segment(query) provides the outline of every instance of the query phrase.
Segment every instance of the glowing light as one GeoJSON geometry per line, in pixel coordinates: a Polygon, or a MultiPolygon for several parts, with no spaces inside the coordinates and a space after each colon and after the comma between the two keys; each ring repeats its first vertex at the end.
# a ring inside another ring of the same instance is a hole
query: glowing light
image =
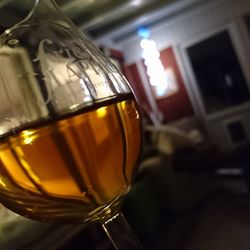
{"type": "Polygon", "coordinates": [[[136,111],[136,117],[138,121],[140,119],[140,115],[138,111],[136,111]]]}
{"type": "Polygon", "coordinates": [[[158,50],[157,51],[156,43],[152,40],[151,40],[144,38],[143,40],[142,38],[140,45],[143,49],[143,51],[142,55],[144,59],[144,62],[147,68],[147,74],[149,77],[150,84],[154,87],[157,96],[161,97],[167,94],[169,87],[169,86],[165,70],[161,62],[160,58],[160,54],[158,50]]]}
{"type": "Polygon", "coordinates": [[[107,108],[106,107],[102,107],[102,108],[97,109],[97,112],[96,110],[98,118],[102,118],[106,116],[107,112],[107,108]]]}
{"type": "Polygon", "coordinates": [[[3,179],[1,177],[0,180],[0,184],[2,187],[6,187],[6,185],[3,179]]]}
{"type": "Polygon", "coordinates": [[[80,105],[78,104],[73,104],[71,107],[70,105],[70,109],[74,110],[75,109],[80,105]]]}
{"type": "Polygon", "coordinates": [[[126,101],[123,101],[121,104],[123,110],[127,109],[126,108],[126,101]]]}
{"type": "Polygon", "coordinates": [[[34,133],[36,132],[31,130],[27,130],[22,132],[23,144],[31,144],[35,141],[34,140],[39,136],[34,133]]]}
{"type": "Polygon", "coordinates": [[[150,30],[149,29],[145,27],[142,27],[138,29],[137,33],[140,37],[144,38],[148,38],[150,34],[150,30]]]}

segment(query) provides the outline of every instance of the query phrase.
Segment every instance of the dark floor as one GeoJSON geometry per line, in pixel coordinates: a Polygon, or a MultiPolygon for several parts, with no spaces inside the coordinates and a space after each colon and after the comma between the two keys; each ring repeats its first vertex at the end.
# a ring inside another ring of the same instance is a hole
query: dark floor
{"type": "MultiPolygon", "coordinates": [[[[140,240],[146,250],[201,250],[250,250],[250,196],[245,190],[243,182],[239,181],[229,182],[217,189],[199,202],[195,206],[188,210],[176,213],[167,211],[162,212],[156,225],[153,227],[152,232],[143,234],[140,232],[140,240]]],[[[65,245],[62,250],[70,249],[73,250],[81,249],[90,250],[109,250],[113,249],[106,237],[102,231],[101,227],[95,226],[89,226],[85,232],[82,232],[65,245]]]]}
{"type": "Polygon", "coordinates": [[[173,216],[169,221],[168,219],[169,215],[164,218],[164,222],[159,226],[157,236],[154,236],[151,243],[146,249],[153,249],[160,250],[164,249],[173,250],[239,250],[250,249],[250,240],[249,236],[250,232],[250,197],[248,194],[238,193],[232,193],[227,190],[220,190],[212,196],[207,199],[204,203],[185,213],[173,216]],[[163,225],[165,224],[170,224],[167,226],[163,225]]]}
{"type": "MultiPolygon", "coordinates": [[[[250,250],[250,194],[247,190],[250,186],[250,162],[249,147],[227,154],[221,154],[211,150],[190,150],[182,152],[174,157],[153,153],[142,162],[139,175],[134,183],[130,192],[123,205],[123,212],[128,221],[146,250],[250,250]],[[221,169],[240,170],[241,175],[217,175],[216,170],[221,169]],[[245,184],[248,179],[249,185],[245,184]]],[[[114,249],[102,230],[101,226],[90,225],[59,249],[66,250],[76,250],[80,249],[91,250],[110,250],[114,249]]]]}

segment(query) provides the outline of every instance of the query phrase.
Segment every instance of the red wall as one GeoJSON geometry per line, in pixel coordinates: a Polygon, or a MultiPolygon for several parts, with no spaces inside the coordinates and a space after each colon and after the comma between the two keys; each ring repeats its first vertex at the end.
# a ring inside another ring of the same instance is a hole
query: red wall
{"type": "Polygon", "coordinates": [[[151,111],[150,105],[148,101],[147,96],[145,92],[141,78],[138,71],[137,66],[136,64],[132,64],[128,66],[126,66],[124,67],[125,71],[125,75],[131,86],[133,90],[134,91],[140,105],[143,109],[145,111],[151,111]]]}
{"type": "MultiPolygon", "coordinates": [[[[174,70],[179,89],[177,93],[172,95],[168,97],[157,100],[157,102],[159,109],[163,113],[165,122],[175,121],[184,117],[190,116],[194,114],[184,83],[172,48],[167,48],[160,52],[160,56],[162,63],[165,68],[169,66],[174,70]]],[[[147,98],[144,89],[136,64],[131,64],[133,65],[126,66],[125,73],[134,90],[139,97],[140,101],[148,106],[147,98]]],[[[145,76],[146,74],[146,67],[145,69],[145,76]]]]}

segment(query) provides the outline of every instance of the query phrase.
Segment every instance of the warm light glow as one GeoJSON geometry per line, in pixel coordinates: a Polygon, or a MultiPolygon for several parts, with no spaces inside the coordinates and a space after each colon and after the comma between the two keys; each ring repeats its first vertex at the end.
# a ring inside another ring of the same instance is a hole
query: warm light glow
{"type": "Polygon", "coordinates": [[[138,121],[140,119],[140,115],[138,111],[136,111],[136,117],[138,121]]]}
{"type": "Polygon", "coordinates": [[[27,130],[22,132],[23,144],[32,144],[32,143],[37,137],[38,136],[34,133],[36,132],[31,130],[27,130]]]}
{"type": "Polygon", "coordinates": [[[106,107],[102,107],[102,108],[97,109],[97,112],[96,110],[98,118],[102,118],[106,116],[107,112],[107,108],[106,107]]]}
{"type": "Polygon", "coordinates": [[[123,110],[127,109],[126,108],[126,101],[123,101],[121,104],[123,110]]]}
{"type": "Polygon", "coordinates": [[[169,86],[164,68],[160,60],[160,54],[158,50],[157,51],[156,43],[152,40],[150,40],[146,38],[142,39],[140,44],[143,49],[143,53],[142,55],[144,59],[144,62],[147,68],[147,74],[149,77],[150,84],[153,86],[156,92],[157,96],[161,97],[167,94],[169,86]]]}
{"type": "Polygon", "coordinates": [[[0,179],[0,184],[2,187],[6,187],[6,184],[5,184],[3,179],[1,177],[0,179]]]}

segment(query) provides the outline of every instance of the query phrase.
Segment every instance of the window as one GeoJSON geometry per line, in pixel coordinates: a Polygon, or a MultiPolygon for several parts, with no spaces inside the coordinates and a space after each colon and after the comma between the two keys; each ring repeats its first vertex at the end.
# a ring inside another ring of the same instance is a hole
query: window
{"type": "Polygon", "coordinates": [[[223,31],[187,48],[188,55],[190,59],[197,82],[205,107],[206,113],[211,113],[241,104],[249,100],[249,92],[245,78],[243,74],[235,51],[228,32],[227,31],[223,31]]]}

